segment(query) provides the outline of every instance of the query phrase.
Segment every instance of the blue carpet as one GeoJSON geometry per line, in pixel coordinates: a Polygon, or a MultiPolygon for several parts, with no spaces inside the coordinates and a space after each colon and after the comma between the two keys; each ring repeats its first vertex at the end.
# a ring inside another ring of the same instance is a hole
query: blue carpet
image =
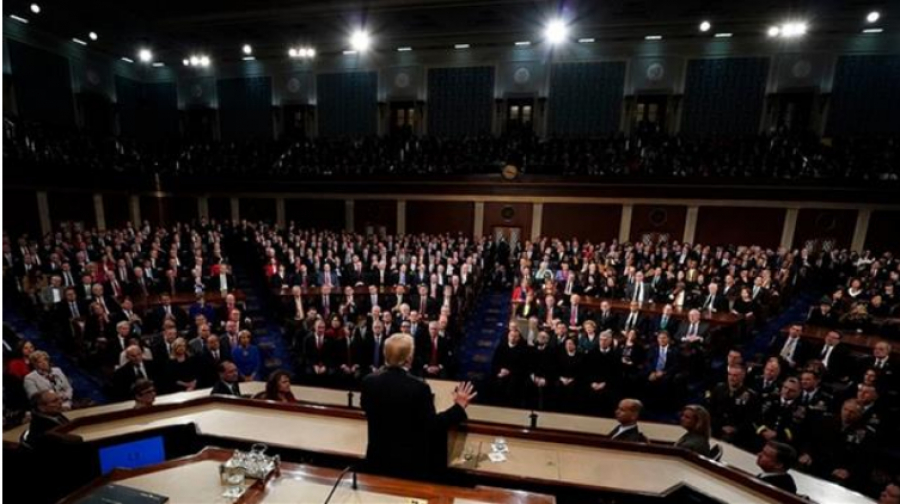
{"type": "Polygon", "coordinates": [[[486,288],[475,302],[475,306],[470,315],[464,330],[464,336],[460,349],[460,379],[482,382],[489,376],[494,349],[506,337],[506,330],[510,316],[510,302],[511,290],[496,291],[486,288]]]}

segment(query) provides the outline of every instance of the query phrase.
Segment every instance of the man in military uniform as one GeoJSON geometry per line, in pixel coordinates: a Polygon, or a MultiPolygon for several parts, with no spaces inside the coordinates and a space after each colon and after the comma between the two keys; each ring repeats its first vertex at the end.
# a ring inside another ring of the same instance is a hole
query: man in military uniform
{"type": "Polygon", "coordinates": [[[861,490],[869,476],[875,439],[875,431],[863,421],[863,410],[858,400],[850,398],[844,401],[839,416],[824,418],[813,430],[814,434],[806,439],[799,460],[799,467],[823,478],[834,480],[845,486],[861,490]]]}
{"type": "Polygon", "coordinates": [[[771,357],[765,364],[761,372],[754,377],[750,386],[759,396],[762,400],[766,400],[779,394],[780,389],[781,371],[781,364],[777,357],[771,357]]]}
{"type": "Polygon", "coordinates": [[[880,430],[885,426],[885,412],[883,406],[883,402],[879,400],[879,393],[876,387],[864,384],[860,384],[858,389],[856,398],[860,405],[862,410],[862,420],[873,432],[876,436],[880,434],[880,430]]]}
{"type": "Polygon", "coordinates": [[[803,428],[807,420],[807,411],[800,403],[799,399],[801,388],[798,378],[790,377],[783,382],[780,395],[763,402],[759,418],[755,425],[757,434],[759,438],[758,443],[763,444],[768,441],[780,441],[796,447],[799,443],[803,428]]]}
{"type": "Polygon", "coordinates": [[[753,428],[752,421],[757,416],[759,405],[759,398],[757,394],[745,385],[746,371],[743,366],[729,366],[728,371],[727,381],[719,384],[711,391],[707,393],[707,399],[712,422],[713,434],[717,438],[743,446],[748,446],[753,438],[753,428]]]}

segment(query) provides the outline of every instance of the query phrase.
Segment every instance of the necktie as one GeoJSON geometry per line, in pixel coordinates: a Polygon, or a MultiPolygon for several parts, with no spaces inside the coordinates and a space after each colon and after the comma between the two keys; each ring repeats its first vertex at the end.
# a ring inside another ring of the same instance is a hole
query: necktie
{"type": "Polygon", "coordinates": [[[72,313],[72,317],[75,318],[79,318],[80,316],[79,309],[78,311],[77,303],[73,301],[73,302],[70,303],[70,308],[72,313]]]}
{"type": "Polygon", "coordinates": [[[381,342],[381,338],[376,336],[375,341],[373,359],[373,365],[376,369],[380,367],[380,360],[381,354],[380,350],[381,342]]]}
{"type": "Polygon", "coordinates": [[[573,307],[571,311],[570,321],[570,325],[573,326],[577,325],[577,308],[573,307]]]}
{"type": "Polygon", "coordinates": [[[692,323],[691,326],[690,336],[697,336],[697,323],[692,323]]]}
{"type": "Polygon", "coordinates": [[[793,353],[793,350],[795,342],[795,338],[788,338],[783,348],[780,356],[786,360],[791,361],[791,357],[793,353]]]}
{"type": "Polygon", "coordinates": [[[659,355],[656,367],[656,371],[662,371],[665,369],[666,361],[666,357],[667,353],[665,348],[660,347],[659,351],[659,355]]]}
{"type": "Polygon", "coordinates": [[[321,336],[316,336],[316,346],[318,350],[321,350],[322,348],[323,341],[321,336]]]}
{"type": "Polygon", "coordinates": [[[663,315],[660,328],[665,328],[667,325],[667,315],[663,315]]]}
{"type": "Polygon", "coordinates": [[[136,368],[136,374],[138,378],[142,378],[146,379],[147,378],[146,374],[144,370],[143,363],[136,368]]]}
{"type": "Polygon", "coordinates": [[[438,366],[438,338],[433,336],[432,341],[431,362],[429,363],[433,366],[438,366]]]}
{"type": "Polygon", "coordinates": [[[422,297],[420,301],[420,314],[425,316],[426,312],[426,298],[422,297]]]}
{"type": "Polygon", "coordinates": [[[171,306],[167,305],[166,307],[165,305],[165,311],[168,316],[172,316],[171,306]]]}
{"type": "Polygon", "coordinates": [[[214,361],[218,362],[219,360],[219,352],[218,350],[214,350],[213,353],[214,361]]]}

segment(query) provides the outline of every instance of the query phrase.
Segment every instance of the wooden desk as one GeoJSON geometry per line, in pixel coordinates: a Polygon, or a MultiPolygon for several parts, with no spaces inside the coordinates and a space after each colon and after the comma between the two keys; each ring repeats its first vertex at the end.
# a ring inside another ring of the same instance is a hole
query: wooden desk
{"type": "MultiPolygon", "coordinates": [[[[212,504],[229,503],[222,495],[225,489],[219,478],[219,465],[230,457],[233,452],[215,448],[208,448],[196,455],[135,470],[116,469],[108,476],[102,477],[62,500],[60,504],[73,504],[100,486],[113,482],[146,491],[168,496],[171,504],[207,503],[212,504]]],[[[554,504],[554,496],[493,488],[479,487],[472,489],[441,485],[436,485],[364,474],[358,474],[358,490],[351,490],[349,475],[339,487],[331,500],[335,503],[347,503],[409,504],[411,497],[432,504],[464,503],[521,504],[554,504]]],[[[300,502],[324,502],[341,471],[332,469],[282,462],[280,472],[267,481],[248,480],[248,488],[241,500],[240,504],[284,504],[300,502]]]]}
{"type": "MultiPolygon", "coordinates": [[[[342,416],[334,420],[337,429],[324,440],[311,439],[296,431],[308,431],[301,426],[308,418],[327,413],[322,407],[298,406],[295,410],[301,414],[274,409],[268,410],[265,402],[224,398],[216,401],[218,408],[211,402],[204,404],[190,404],[196,400],[209,400],[209,389],[161,396],[157,400],[157,411],[135,414],[130,401],[67,412],[74,428],[93,439],[107,435],[138,431],[195,420],[204,433],[249,441],[261,441],[274,446],[284,445],[285,437],[274,434],[289,431],[289,439],[299,448],[312,449],[323,448],[326,452],[356,458],[363,458],[367,435],[362,412],[347,409],[347,391],[294,386],[292,390],[296,398],[317,403],[342,407],[342,416]],[[253,428],[237,426],[235,431],[230,430],[237,420],[252,422],[253,428]],[[186,413],[177,409],[195,408],[186,413]],[[233,404],[236,416],[230,416],[233,404]]],[[[584,440],[602,440],[615,424],[613,419],[544,412],[539,412],[538,429],[530,429],[530,411],[473,404],[468,409],[470,426],[483,426],[487,428],[511,427],[513,433],[504,435],[509,439],[517,433],[530,442],[530,437],[545,433],[581,435],[576,445],[585,444],[584,440]]],[[[863,496],[832,483],[792,470],[799,492],[822,504],[862,504],[873,502],[863,496]]],[[[732,470],[752,475],[759,472],[755,455],[718,440],[724,454],[721,460],[732,470]]],[[[677,425],[642,422],[642,430],[654,443],[671,444],[684,433],[677,425]]],[[[456,382],[429,380],[438,410],[446,409],[452,402],[451,394],[456,382]]],[[[27,425],[4,432],[4,442],[14,446],[27,425]]],[[[263,382],[242,383],[242,392],[251,394],[264,390],[263,382]]],[[[456,457],[460,453],[459,437],[450,440],[458,447],[456,457]]],[[[354,394],[353,405],[358,408],[359,394],[354,394]]],[[[312,418],[312,422],[321,427],[318,419],[312,418]]]]}
{"type": "MultiPolygon", "coordinates": [[[[618,314],[630,312],[630,301],[616,299],[592,297],[585,296],[581,298],[581,307],[595,312],[600,311],[602,301],[609,301],[611,311],[618,314]]],[[[730,312],[722,312],[712,313],[708,311],[701,311],[701,321],[708,323],[712,327],[723,327],[732,326],[738,322],[743,318],[730,312]]],[[[661,315],[665,304],[663,303],[644,303],[639,308],[640,312],[646,315],[657,316],[661,315]]],[[[691,309],[689,308],[673,308],[673,316],[682,320],[686,320],[691,309]]],[[[512,302],[512,311],[515,313],[517,305],[522,303],[516,300],[512,302]]]]}

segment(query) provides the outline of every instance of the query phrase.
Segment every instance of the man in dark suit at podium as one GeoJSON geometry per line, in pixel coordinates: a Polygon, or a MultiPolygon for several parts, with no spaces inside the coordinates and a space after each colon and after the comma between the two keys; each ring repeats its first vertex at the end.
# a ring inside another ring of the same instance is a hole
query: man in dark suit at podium
{"type": "Polygon", "coordinates": [[[369,471],[403,477],[428,477],[439,473],[446,465],[447,429],[467,419],[465,408],[477,394],[470,383],[461,383],[453,393],[454,406],[439,414],[435,410],[432,393],[428,384],[409,373],[414,357],[414,342],[411,336],[404,334],[395,334],[386,340],[384,350],[385,368],[366,377],[362,382],[361,403],[368,420],[368,442],[366,464],[369,471]]]}

